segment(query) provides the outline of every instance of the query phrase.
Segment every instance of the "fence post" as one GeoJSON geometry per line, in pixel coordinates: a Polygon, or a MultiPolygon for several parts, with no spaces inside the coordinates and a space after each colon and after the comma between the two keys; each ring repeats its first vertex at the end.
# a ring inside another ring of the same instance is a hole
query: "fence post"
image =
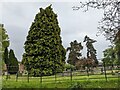
{"type": "Polygon", "coordinates": [[[72,82],[72,65],[71,67],[70,76],[72,82]]]}
{"type": "Polygon", "coordinates": [[[29,84],[29,69],[28,71],[28,77],[27,78],[29,84]]]}
{"type": "MultiPolygon", "coordinates": [[[[120,88],[120,72],[118,72],[118,88],[120,88]]],[[[119,68],[118,69],[119,71],[119,68]]]]}
{"type": "MultiPolygon", "coordinates": [[[[55,80],[55,84],[56,82],[56,67],[57,69],[56,64],[57,64],[55,60],[54,61],[54,68],[55,80]]],[[[55,57],[57,61],[57,55],[55,53],[55,57]]]]}
{"type": "Polygon", "coordinates": [[[89,70],[88,66],[89,67],[87,62],[87,75],[89,78],[89,71],[88,68],[89,70]]]}
{"type": "Polygon", "coordinates": [[[6,80],[8,80],[8,70],[6,73],[6,80]]]}
{"type": "Polygon", "coordinates": [[[18,71],[16,74],[16,83],[18,80],[18,71]]]}
{"type": "Polygon", "coordinates": [[[56,82],[56,68],[55,70],[55,84],[56,82]]]}
{"type": "Polygon", "coordinates": [[[106,70],[105,61],[103,61],[104,69],[105,77],[107,83],[107,77],[106,70]]]}
{"type": "Polygon", "coordinates": [[[41,69],[40,78],[40,88],[42,88],[42,71],[41,69]]]}

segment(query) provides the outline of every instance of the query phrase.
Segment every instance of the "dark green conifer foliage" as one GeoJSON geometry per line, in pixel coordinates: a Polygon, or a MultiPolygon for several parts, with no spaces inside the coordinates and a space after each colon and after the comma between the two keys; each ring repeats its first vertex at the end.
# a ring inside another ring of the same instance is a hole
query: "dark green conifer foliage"
{"type": "Polygon", "coordinates": [[[19,68],[17,59],[14,54],[14,52],[11,48],[9,54],[9,59],[8,72],[11,74],[16,74],[17,73],[19,68]]]}
{"type": "Polygon", "coordinates": [[[96,53],[97,53],[93,45],[93,43],[95,43],[97,41],[90,38],[86,35],[83,42],[86,42],[87,52],[87,58],[91,58],[94,59],[96,65],[97,63],[98,65],[98,59],[97,61],[96,53]]]}
{"type": "Polygon", "coordinates": [[[0,24],[0,46],[2,45],[2,48],[0,47],[0,51],[1,51],[5,52],[4,51],[7,46],[8,48],[10,43],[9,42],[9,38],[6,30],[5,29],[3,24],[0,24]]]}
{"type": "Polygon", "coordinates": [[[61,32],[60,28],[58,24],[57,15],[53,12],[51,5],[44,9],[42,8],[40,8],[40,12],[37,14],[36,15],[33,23],[32,24],[28,33],[27,39],[24,45],[25,51],[25,53],[23,55],[23,61],[22,61],[25,65],[27,69],[28,70],[29,70],[31,74],[34,74],[34,76],[45,75],[51,75],[56,73],[57,72],[62,72],[64,66],[65,60],[65,55],[66,53],[64,47],[63,48],[61,39],[60,35],[60,31],[61,32]]]}
{"type": "Polygon", "coordinates": [[[0,24],[0,60],[3,62],[0,62],[0,65],[5,66],[3,65],[7,63],[3,61],[9,61],[7,59],[9,58],[3,55],[5,54],[6,55],[8,55],[8,51],[4,51],[6,50],[5,49],[7,50],[7,47],[9,47],[10,42],[9,44],[9,39],[6,29],[4,28],[4,24],[0,24]]]}
{"type": "Polygon", "coordinates": [[[3,57],[4,55],[3,60],[7,66],[9,63],[8,52],[8,48],[6,47],[3,55],[3,57]]]}
{"type": "Polygon", "coordinates": [[[70,47],[67,48],[67,51],[70,51],[67,62],[70,64],[75,66],[76,62],[79,60],[78,57],[80,58],[82,55],[80,51],[84,48],[83,47],[80,42],[79,44],[76,39],[75,41],[74,39],[74,41],[70,43],[70,47]]]}

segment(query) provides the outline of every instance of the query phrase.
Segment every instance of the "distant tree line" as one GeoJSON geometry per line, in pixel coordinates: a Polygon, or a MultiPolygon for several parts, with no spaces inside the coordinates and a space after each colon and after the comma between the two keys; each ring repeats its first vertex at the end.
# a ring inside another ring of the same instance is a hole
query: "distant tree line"
{"type": "Polygon", "coordinates": [[[8,49],[9,48],[5,48],[4,56],[3,59],[7,67],[7,72],[11,74],[16,74],[17,73],[19,69],[18,62],[17,58],[16,58],[13,50],[11,48],[9,52],[8,49]]]}
{"type": "Polygon", "coordinates": [[[89,0],[85,2],[80,2],[80,5],[78,6],[74,6],[73,9],[74,10],[84,9],[85,12],[89,10],[90,6],[91,8],[102,9],[103,9],[104,12],[103,17],[99,23],[98,30],[99,30],[97,34],[98,35],[103,34],[105,36],[106,40],[109,40],[111,42],[112,46],[112,48],[109,48],[104,51],[104,61],[105,59],[107,63],[109,59],[109,64],[110,62],[114,62],[118,65],[120,65],[120,1],[118,0],[89,0]],[[113,58],[114,56],[114,60],[113,58]]]}
{"type": "Polygon", "coordinates": [[[81,51],[84,47],[82,46],[81,41],[79,44],[76,39],[75,41],[74,41],[70,43],[70,47],[67,48],[67,52],[68,50],[69,52],[67,63],[74,66],[76,69],[80,69],[81,67],[81,69],[90,66],[88,67],[97,66],[98,65],[98,61],[96,55],[96,51],[93,45],[93,43],[94,43],[97,41],[90,38],[86,35],[83,42],[87,42],[86,43],[87,50],[86,57],[83,57],[81,51]]]}
{"type": "Polygon", "coordinates": [[[2,57],[2,61],[1,59],[3,68],[6,63],[7,68],[7,72],[11,74],[16,74],[18,71],[19,66],[18,68],[18,62],[17,58],[16,58],[13,50],[11,48],[9,52],[8,49],[10,43],[9,42],[9,38],[7,33],[5,29],[4,30],[4,25],[2,24],[0,24],[0,31],[1,39],[0,37],[1,41],[0,39],[0,45],[2,45],[0,49],[1,53],[0,51],[2,57]]]}

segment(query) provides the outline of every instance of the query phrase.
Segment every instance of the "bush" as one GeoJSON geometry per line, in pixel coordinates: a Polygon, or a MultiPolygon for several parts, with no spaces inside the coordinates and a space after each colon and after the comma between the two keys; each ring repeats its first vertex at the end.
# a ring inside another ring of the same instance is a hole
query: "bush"
{"type": "Polygon", "coordinates": [[[72,83],[70,87],[69,86],[70,90],[74,90],[78,89],[83,88],[83,85],[78,82],[74,83],[72,83]]]}
{"type": "Polygon", "coordinates": [[[75,66],[69,64],[65,64],[65,70],[67,71],[72,69],[72,71],[75,70],[75,66]]]}

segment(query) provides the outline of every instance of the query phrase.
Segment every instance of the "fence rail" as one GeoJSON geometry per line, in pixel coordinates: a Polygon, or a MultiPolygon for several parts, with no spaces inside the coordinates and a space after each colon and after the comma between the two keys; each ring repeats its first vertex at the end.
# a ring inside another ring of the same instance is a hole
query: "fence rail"
{"type": "MultiPolygon", "coordinates": [[[[115,69],[114,68],[114,72],[117,72],[113,74],[115,75],[111,75],[111,70],[107,70],[106,73],[102,71],[101,70],[100,68],[96,68],[94,71],[90,72],[91,71],[87,72],[87,70],[83,70],[69,71],[63,71],[62,73],[58,73],[54,75],[50,76],[49,76],[33,77],[33,75],[29,75],[27,70],[25,73],[25,71],[21,74],[19,70],[20,70],[20,67],[16,74],[13,75],[8,73],[7,70],[3,71],[4,75],[3,73],[3,79],[9,80],[13,80],[13,79],[17,81],[15,82],[25,80],[29,83],[29,81],[33,80],[37,80],[40,81],[41,83],[44,82],[49,82],[53,81],[58,82],[56,81],[64,82],[66,80],[70,81],[79,80],[84,80],[86,77],[86,79],[92,79],[90,80],[97,79],[105,79],[107,81],[108,78],[116,78],[118,77],[119,79],[120,74],[120,72],[119,74],[120,70],[119,68],[115,69]],[[99,75],[99,77],[94,77],[94,75],[97,76],[95,75],[99,75]],[[81,78],[84,77],[85,77],[85,78],[81,78]],[[89,72],[89,76],[88,74],[89,72]],[[39,80],[38,79],[39,77],[39,80]]],[[[11,67],[15,68],[17,66],[11,66],[11,67]]],[[[16,72],[14,71],[8,71],[11,72],[16,72]]]]}

